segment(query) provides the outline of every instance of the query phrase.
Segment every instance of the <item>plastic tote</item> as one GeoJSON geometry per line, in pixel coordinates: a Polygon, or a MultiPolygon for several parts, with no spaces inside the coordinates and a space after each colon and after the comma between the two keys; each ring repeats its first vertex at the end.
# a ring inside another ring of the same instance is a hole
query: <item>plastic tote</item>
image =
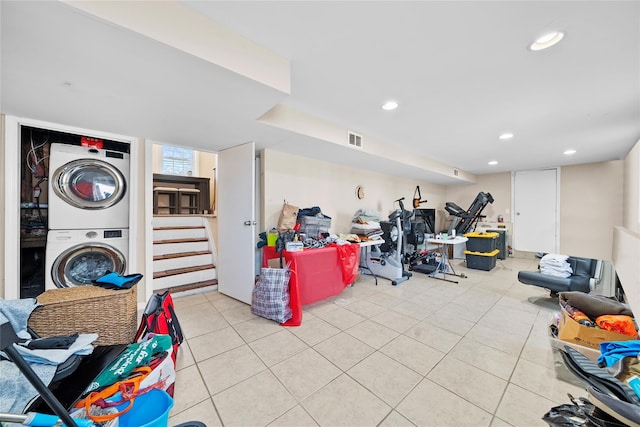
{"type": "Polygon", "coordinates": [[[159,389],[153,389],[135,398],[134,403],[131,409],[119,417],[119,427],[168,427],[169,412],[172,408],[174,403],[172,398],[164,391],[159,389]]]}

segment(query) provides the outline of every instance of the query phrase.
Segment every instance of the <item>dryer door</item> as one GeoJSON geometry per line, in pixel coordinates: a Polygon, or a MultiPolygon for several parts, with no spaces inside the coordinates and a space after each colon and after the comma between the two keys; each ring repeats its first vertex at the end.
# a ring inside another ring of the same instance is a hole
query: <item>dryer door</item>
{"type": "Polygon", "coordinates": [[[56,170],[52,177],[51,187],[60,198],[71,205],[83,209],[105,209],[117,204],[126,195],[126,181],[121,172],[111,164],[96,159],[79,159],[68,163],[56,170]]]}
{"type": "Polygon", "coordinates": [[[109,245],[103,244],[95,243],[93,244],[80,244],[72,247],[60,254],[53,264],[51,272],[54,284],[60,288],[76,286],[89,285],[95,280],[111,271],[123,275],[126,270],[126,263],[125,256],[117,249],[109,245]]]}

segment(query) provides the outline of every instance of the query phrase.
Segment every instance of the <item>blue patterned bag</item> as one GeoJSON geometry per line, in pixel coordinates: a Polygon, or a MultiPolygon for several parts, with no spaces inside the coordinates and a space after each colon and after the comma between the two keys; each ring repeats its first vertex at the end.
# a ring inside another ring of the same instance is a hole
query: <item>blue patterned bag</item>
{"type": "Polygon", "coordinates": [[[262,268],[260,276],[254,288],[252,296],[251,312],[258,316],[273,320],[279,323],[284,323],[292,317],[292,311],[290,307],[289,280],[291,272],[288,268],[262,268]]]}

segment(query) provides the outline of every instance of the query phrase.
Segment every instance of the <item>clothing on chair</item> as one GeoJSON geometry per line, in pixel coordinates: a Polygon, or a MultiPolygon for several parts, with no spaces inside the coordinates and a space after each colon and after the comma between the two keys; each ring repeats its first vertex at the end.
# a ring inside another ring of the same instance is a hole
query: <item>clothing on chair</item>
{"type": "Polygon", "coordinates": [[[93,353],[93,347],[91,343],[98,339],[98,334],[79,334],[78,339],[67,349],[30,349],[22,345],[18,345],[15,347],[27,362],[51,365],[56,366],[66,361],[72,354],[87,355],[93,353]]]}
{"type": "Polygon", "coordinates": [[[29,317],[34,309],[40,305],[35,298],[30,298],[14,300],[6,300],[0,297],[0,323],[4,323],[8,321],[12,325],[13,329],[18,337],[24,339],[29,339],[32,337],[27,330],[27,325],[29,317]]]}
{"type": "Polygon", "coordinates": [[[77,333],[67,336],[59,336],[43,338],[39,338],[24,342],[19,344],[32,350],[47,349],[68,349],[77,339],[79,335],[77,333]]]}
{"type": "MultiPolygon", "coordinates": [[[[15,364],[8,360],[0,360],[0,396],[0,412],[22,413],[30,401],[39,395],[15,364]]],[[[27,331],[27,324],[30,314],[38,305],[36,299],[5,300],[0,297],[0,324],[9,322],[19,338],[27,339],[32,338],[27,331]]],[[[32,369],[46,386],[50,383],[56,372],[56,366],[51,365],[31,364],[32,369]]]]}
{"type": "MultiPolygon", "coordinates": [[[[0,412],[19,413],[23,413],[28,404],[39,395],[35,389],[13,362],[6,360],[0,360],[0,372],[3,372],[0,376],[0,412]]],[[[57,367],[52,365],[31,364],[32,369],[45,385],[49,385],[55,374],[57,367]]]]}

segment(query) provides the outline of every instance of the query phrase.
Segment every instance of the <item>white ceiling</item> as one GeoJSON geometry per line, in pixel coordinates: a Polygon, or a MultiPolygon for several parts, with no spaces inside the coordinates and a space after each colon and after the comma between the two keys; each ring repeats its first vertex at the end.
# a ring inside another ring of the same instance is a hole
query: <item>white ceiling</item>
{"type": "MultiPolygon", "coordinates": [[[[430,158],[472,174],[480,174],[621,159],[640,138],[640,2],[588,1],[523,2],[519,1],[473,2],[400,1],[304,2],[183,1],[179,3],[290,60],[291,66],[291,94],[286,94],[151,39],[83,13],[61,2],[1,2],[0,9],[2,22],[1,105],[3,113],[216,151],[251,140],[259,146],[336,161],[435,182],[450,183],[458,180],[396,160],[366,153],[367,140],[382,142],[388,152],[416,158],[430,158]],[[277,104],[363,135],[365,152],[356,151],[313,137],[271,126],[256,120],[277,104]],[[564,41],[548,50],[534,53],[526,48],[534,38],[554,28],[567,32],[564,41]],[[391,97],[401,105],[393,112],[384,112],[379,106],[391,97]],[[516,134],[512,142],[500,142],[496,137],[506,130],[516,134]],[[573,157],[561,154],[569,147],[578,151],[573,157]],[[497,166],[488,166],[488,160],[498,160],[497,166]]],[[[152,20],[154,2],[146,2],[152,20]]]]}

